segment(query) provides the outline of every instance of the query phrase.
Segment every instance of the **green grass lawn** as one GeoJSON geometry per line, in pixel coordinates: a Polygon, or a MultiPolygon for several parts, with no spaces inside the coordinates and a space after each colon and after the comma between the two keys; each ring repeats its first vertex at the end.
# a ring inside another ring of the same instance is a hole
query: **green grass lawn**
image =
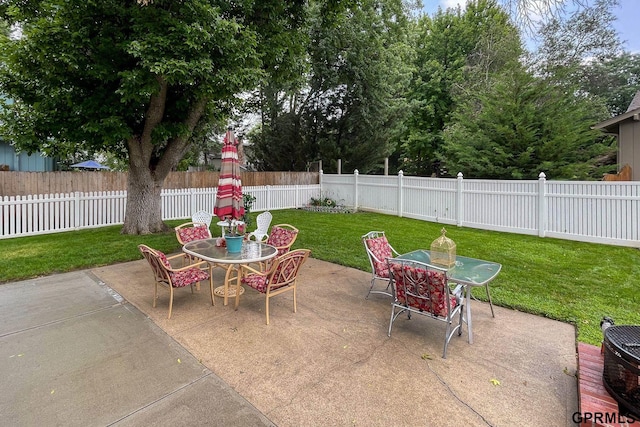
{"type": "MultiPolygon", "coordinates": [[[[459,255],[489,260],[503,264],[502,272],[490,285],[493,304],[576,324],[579,341],[598,345],[602,338],[599,323],[604,314],[610,316],[619,324],[640,324],[640,250],[613,246],[446,226],[448,237],[455,241],[459,255]]],[[[3,240],[0,246],[0,283],[85,268],[141,259],[136,245],[143,243],[168,253],[180,251],[174,232],[141,236],[120,235],[120,226],[95,229],[3,240]]],[[[287,223],[301,229],[294,248],[310,248],[314,258],[367,271],[371,268],[359,237],[371,230],[385,231],[392,245],[401,253],[421,248],[428,249],[432,241],[440,235],[442,224],[371,213],[338,214],[309,212],[301,210],[274,211],[272,224],[287,223]]],[[[477,299],[487,299],[482,287],[474,290],[477,299]]],[[[211,228],[214,237],[221,234],[214,222],[211,228]]],[[[187,221],[166,221],[171,227],[187,221]]]]}

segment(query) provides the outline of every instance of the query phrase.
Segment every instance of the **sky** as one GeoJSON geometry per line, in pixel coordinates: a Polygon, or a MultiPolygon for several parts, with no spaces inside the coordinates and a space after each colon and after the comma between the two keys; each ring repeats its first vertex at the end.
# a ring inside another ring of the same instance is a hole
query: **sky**
{"type": "MultiPolygon", "coordinates": [[[[619,0],[619,5],[613,11],[617,19],[614,23],[614,27],[619,33],[620,39],[624,41],[624,50],[633,53],[640,54],[640,0],[619,0]]],[[[455,7],[458,3],[462,6],[466,5],[466,0],[423,0],[424,11],[430,15],[437,11],[438,5],[444,9],[448,7],[455,7]]]]}

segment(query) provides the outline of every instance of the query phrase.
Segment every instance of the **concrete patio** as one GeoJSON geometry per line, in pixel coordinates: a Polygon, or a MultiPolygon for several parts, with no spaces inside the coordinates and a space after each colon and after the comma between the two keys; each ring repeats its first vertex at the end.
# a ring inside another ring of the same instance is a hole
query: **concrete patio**
{"type": "MultiPolygon", "coordinates": [[[[474,344],[468,344],[466,333],[452,338],[446,359],[441,358],[445,324],[416,316],[409,320],[402,316],[395,322],[391,339],[387,335],[391,299],[381,294],[365,299],[371,274],[309,258],[300,275],[297,313],[292,313],[292,295],[284,294],[272,299],[270,326],[265,325],[264,297],[249,288],[241,298],[239,310],[224,305],[219,297],[212,308],[207,286],[192,295],[187,288],[176,290],[172,319],[168,321],[168,291],[162,288],[157,308],[152,308],[153,278],[148,264],[143,260],[3,285],[0,289],[0,353],[5,361],[0,367],[5,386],[0,402],[0,412],[9,425],[154,425],[404,426],[573,426],[572,414],[578,410],[575,329],[570,325],[496,306],[496,317],[492,319],[488,304],[473,300],[474,344]]],[[[221,284],[222,271],[215,272],[216,285],[221,284]]]]}

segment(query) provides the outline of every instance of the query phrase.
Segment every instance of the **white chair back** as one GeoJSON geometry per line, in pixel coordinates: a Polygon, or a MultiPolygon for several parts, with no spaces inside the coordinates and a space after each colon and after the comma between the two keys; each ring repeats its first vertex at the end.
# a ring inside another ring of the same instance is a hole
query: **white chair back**
{"type": "Polygon", "coordinates": [[[207,224],[207,227],[210,227],[212,220],[212,214],[206,211],[202,210],[197,212],[192,215],[192,222],[197,223],[203,223],[207,224]]]}
{"type": "Polygon", "coordinates": [[[272,219],[272,215],[269,211],[265,211],[257,216],[256,223],[257,221],[257,229],[249,234],[249,238],[254,237],[256,241],[265,241],[268,237],[268,232],[272,219]]]}

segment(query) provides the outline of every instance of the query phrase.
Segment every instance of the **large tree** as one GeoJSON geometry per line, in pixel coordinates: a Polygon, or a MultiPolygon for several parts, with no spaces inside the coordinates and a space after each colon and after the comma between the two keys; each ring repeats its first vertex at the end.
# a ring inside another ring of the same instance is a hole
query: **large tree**
{"type": "Polygon", "coordinates": [[[303,170],[309,162],[323,158],[325,171],[336,171],[337,159],[342,159],[343,170],[353,171],[357,169],[364,173],[378,169],[393,149],[398,127],[403,126],[403,119],[406,108],[403,95],[408,82],[411,50],[407,42],[407,8],[401,0],[359,0],[349,2],[340,10],[328,17],[322,1],[310,1],[310,16],[308,58],[308,72],[298,86],[284,86],[275,82],[263,87],[259,95],[262,115],[261,128],[251,136],[254,146],[254,159],[261,170],[303,170]]]}
{"type": "Polygon", "coordinates": [[[601,163],[611,151],[610,140],[599,138],[599,133],[589,128],[602,117],[604,110],[588,100],[576,95],[576,90],[532,75],[521,63],[514,62],[478,85],[475,74],[467,84],[473,91],[473,97],[461,92],[450,124],[444,133],[443,159],[451,174],[459,172],[470,178],[505,179],[536,179],[541,171],[553,179],[600,179],[604,173],[612,170],[601,163]]]}
{"type": "Polygon", "coordinates": [[[636,53],[634,54],[626,52],[613,58],[602,61],[592,61],[586,64],[582,76],[581,86],[583,90],[593,95],[598,96],[603,99],[611,116],[623,114],[627,110],[635,95],[640,89],[640,54],[636,53]]]}
{"type": "Polygon", "coordinates": [[[517,32],[511,23],[507,14],[494,0],[469,1],[464,11],[459,7],[455,9],[439,10],[433,17],[423,16],[418,23],[415,45],[417,52],[415,62],[416,72],[408,95],[411,102],[411,115],[407,123],[408,128],[404,143],[401,148],[401,156],[404,160],[402,167],[405,172],[420,175],[440,174],[440,166],[437,157],[443,142],[442,133],[449,122],[451,114],[455,107],[454,92],[459,83],[464,80],[464,68],[468,61],[482,62],[477,52],[491,52],[490,45],[499,43],[502,38],[513,39],[512,35],[517,32]]]}
{"type": "Polygon", "coordinates": [[[14,141],[17,147],[31,152],[38,150],[50,155],[72,153],[81,149],[90,152],[105,150],[128,159],[129,171],[127,209],[123,233],[143,234],[166,230],[162,221],[160,192],[165,178],[189,149],[192,133],[206,122],[221,121],[236,103],[238,94],[255,87],[267,71],[277,71],[278,78],[286,79],[301,52],[297,28],[305,16],[304,1],[261,0],[235,2],[207,0],[156,0],[143,4],[130,0],[10,0],[3,2],[2,17],[20,31],[1,40],[0,90],[15,102],[4,106],[2,131],[4,137],[14,141]]]}

